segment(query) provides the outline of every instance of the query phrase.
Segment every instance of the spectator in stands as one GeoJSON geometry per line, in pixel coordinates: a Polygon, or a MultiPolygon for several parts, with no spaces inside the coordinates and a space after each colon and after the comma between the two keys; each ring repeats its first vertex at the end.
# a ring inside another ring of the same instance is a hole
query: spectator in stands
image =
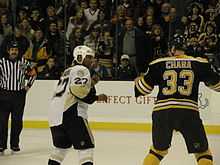
{"type": "Polygon", "coordinates": [[[204,18],[202,14],[203,12],[203,8],[200,3],[195,2],[194,4],[193,2],[189,8],[189,12],[188,16],[189,22],[190,23],[194,22],[198,27],[199,34],[200,33],[201,33],[203,29],[204,25],[204,18]]]}
{"type": "Polygon", "coordinates": [[[90,28],[90,32],[86,37],[85,35],[84,41],[84,45],[88,46],[89,47],[97,52],[98,48],[99,37],[100,33],[100,27],[98,25],[94,25],[94,26],[90,28]]]}
{"type": "Polygon", "coordinates": [[[205,13],[204,18],[206,22],[212,21],[215,22],[216,13],[215,9],[211,8],[213,9],[209,9],[205,10],[204,15],[205,13]]]}
{"type": "Polygon", "coordinates": [[[168,50],[167,40],[166,40],[164,36],[164,32],[162,30],[161,26],[158,24],[156,24],[152,26],[152,31],[150,37],[152,42],[153,50],[153,59],[160,58],[166,54],[168,50]]]}
{"type": "Polygon", "coordinates": [[[49,80],[59,79],[60,73],[56,63],[55,57],[52,57],[52,56],[48,58],[46,65],[42,66],[40,69],[39,71],[38,69],[38,79],[51,79],[49,80]]]}
{"type": "Polygon", "coordinates": [[[81,0],[79,3],[78,1],[80,10],[84,11],[86,9],[89,7],[88,2],[88,0],[81,0]]]}
{"type": "Polygon", "coordinates": [[[120,59],[120,65],[115,69],[117,70],[113,70],[114,75],[114,79],[116,80],[125,81],[133,81],[137,76],[135,69],[135,67],[130,64],[130,57],[128,55],[124,54],[123,54],[120,59]]]}
{"type": "Polygon", "coordinates": [[[46,16],[43,22],[43,27],[44,27],[43,31],[46,32],[47,32],[50,30],[48,29],[51,22],[56,22],[57,21],[56,10],[54,6],[48,6],[47,9],[46,16]]]}
{"type": "Polygon", "coordinates": [[[15,40],[18,44],[19,46],[19,57],[22,57],[25,53],[26,52],[30,45],[29,40],[24,36],[23,35],[21,32],[21,31],[19,27],[15,27],[15,34],[13,34],[6,36],[2,42],[0,49],[0,54],[1,58],[4,54],[7,54],[7,48],[8,44],[15,40]]]}
{"type": "Polygon", "coordinates": [[[47,8],[47,12],[46,21],[50,21],[48,22],[52,21],[55,21],[57,18],[56,14],[56,10],[54,6],[48,6],[47,8]]]}
{"type": "Polygon", "coordinates": [[[99,58],[99,63],[104,66],[105,66],[107,70],[109,75],[111,75],[111,73],[113,65],[113,39],[110,35],[110,32],[106,29],[102,29],[105,31],[101,31],[100,34],[99,38],[98,45],[97,57],[99,58]]]}
{"type": "Polygon", "coordinates": [[[134,19],[138,19],[140,17],[144,17],[145,8],[144,7],[144,1],[142,0],[137,0],[135,1],[133,0],[134,7],[133,8],[134,12],[133,17],[134,19]]]}
{"type": "Polygon", "coordinates": [[[145,11],[145,14],[143,14],[147,17],[148,16],[153,16],[151,17],[155,18],[155,12],[153,7],[152,6],[148,6],[145,11]]]}
{"type": "Polygon", "coordinates": [[[1,29],[3,33],[3,37],[8,36],[6,35],[11,35],[12,33],[12,27],[9,22],[8,18],[8,14],[7,13],[3,13],[1,14],[0,15],[0,31],[1,29]]]}
{"type": "Polygon", "coordinates": [[[39,29],[34,32],[34,36],[31,42],[30,46],[24,55],[24,58],[30,61],[31,61],[37,66],[38,70],[39,71],[41,67],[45,65],[49,57],[46,49],[47,45],[47,40],[45,38],[43,31],[40,29],[39,29]]]}
{"type": "Polygon", "coordinates": [[[93,25],[98,25],[100,27],[100,31],[103,31],[108,28],[111,28],[110,21],[106,19],[105,14],[105,12],[101,10],[100,9],[98,16],[98,20],[93,23],[91,27],[95,26],[93,25]]]}
{"type": "Polygon", "coordinates": [[[98,20],[98,16],[100,9],[99,10],[97,0],[90,0],[89,4],[89,8],[85,9],[84,11],[85,19],[87,20],[85,20],[87,23],[87,30],[89,30],[91,25],[96,21],[98,20]]]}
{"type": "Polygon", "coordinates": [[[58,19],[57,20],[57,29],[60,34],[64,36],[65,34],[64,24],[64,20],[60,18],[58,19]]]}
{"type": "Polygon", "coordinates": [[[133,18],[134,14],[133,16],[134,12],[134,5],[131,0],[121,0],[119,6],[116,8],[123,8],[125,13],[125,17],[133,18]]]}
{"type": "Polygon", "coordinates": [[[30,24],[33,30],[35,30],[39,28],[44,29],[43,24],[44,18],[43,18],[41,13],[39,9],[37,8],[32,8],[30,18],[30,24]]]}
{"type": "Polygon", "coordinates": [[[37,0],[16,0],[16,1],[18,8],[26,7],[26,8],[33,5],[35,2],[35,1],[39,1],[37,0]]]}
{"type": "Polygon", "coordinates": [[[188,39],[186,54],[189,54],[187,55],[195,57],[199,57],[203,56],[204,58],[204,50],[202,46],[200,45],[199,40],[197,37],[192,37],[192,39],[191,37],[189,41],[188,39]]]}
{"type": "MultiPolygon", "coordinates": [[[[189,48],[193,53],[191,54],[197,54],[196,45],[200,48],[195,37],[203,39],[202,46],[205,42],[203,40],[206,35],[205,29],[211,22],[216,24],[215,29],[215,37],[211,37],[212,39],[219,35],[220,30],[220,6],[217,0],[210,1],[200,0],[193,1],[189,0],[183,3],[191,3],[185,16],[180,19],[176,13],[176,4],[170,4],[175,1],[159,0],[146,1],[140,0],[120,0],[116,6],[116,1],[108,0],[97,0],[67,1],[67,12],[65,16],[68,19],[67,32],[64,31],[64,8],[62,0],[21,0],[17,6],[18,11],[17,16],[17,26],[22,26],[21,29],[28,39],[32,41],[30,31],[41,28],[48,39],[48,45],[47,47],[48,55],[52,55],[56,54],[57,62],[60,67],[65,67],[64,62],[70,64],[72,60],[65,56],[69,54],[76,45],[84,43],[84,36],[88,45],[96,50],[100,63],[106,67],[108,71],[112,69],[113,64],[118,66],[120,62],[120,55],[124,53],[129,55],[131,61],[135,61],[131,56],[136,55],[136,67],[137,73],[144,72],[145,65],[151,60],[154,48],[155,55],[162,54],[165,52],[169,38],[175,33],[180,32],[186,35],[189,48]],[[136,27],[132,25],[131,33],[135,32],[135,43],[133,48],[126,45],[131,49],[125,51],[124,47],[129,33],[125,21],[132,19],[132,24],[136,23],[136,27]],[[155,23],[161,25],[161,31],[163,35],[159,37],[153,37],[152,28],[155,23]],[[67,51],[64,50],[64,35],[70,43],[70,49],[67,51]],[[150,40],[151,36],[153,40],[160,38],[152,47],[150,40]],[[112,41],[108,43],[103,34],[110,37],[112,41]],[[92,28],[98,24],[99,30],[95,30],[92,28]],[[27,14],[30,10],[30,15],[27,14]],[[165,49],[160,50],[161,47],[165,49]]],[[[9,23],[8,18],[11,18],[10,12],[7,16],[5,10],[0,10],[0,45],[2,40],[7,36],[12,34],[12,27],[9,23]]],[[[214,42],[207,42],[204,47],[212,47],[206,50],[216,49],[212,46],[214,42]]],[[[7,4],[4,2],[0,2],[0,8],[2,3],[7,4]]],[[[220,44],[219,38],[217,44],[220,44]]],[[[4,40],[3,47],[6,44],[4,40]]],[[[24,46],[22,49],[26,49],[24,46]]]]}
{"type": "Polygon", "coordinates": [[[122,7],[118,7],[115,14],[113,15],[111,21],[112,25],[111,34],[114,35],[118,35],[116,34],[121,33],[122,29],[123,29],[126,18],[125,13],[125,9],[122,7]]]}
{"type": "Polygon", "coordinates": [[[152,59],[153,52],[152,47],[152,43],[149,37],[148,39],[145,33],[144,33],[139,29],[134,26],[134,23],[132,19],[127,19],[125,23],[125,26],[122,32],[120,33],[119,34],[119,43],[117,44],[118,48],[118,53],[116,54],[126,54],[129,56],[131,65],[135,66],[135,67],[137,74],[144,73],[147,65],[152,59]]]}
{"type": "Polygon", "coordinates": [[[23,7],[18,10],[18,14],[16,20],[18,24],[22,22],[24,19],[28,19],[28,9],[24,7],[23,7]]]}
{"type": "Polygon", "coordinates": [[[111,80],[112,78],[111,72],[109,73],[107,69],[103,64],[102,66],[99,62],[99,59],[98,58],[94,58],[92,61],[92,64],[91,69],[96,72],[97,75],[99,76],[100,80],[111,80]]]}
{"type": "Polygon", "coordinates": [[[172,5],[169,11],[169,17],[170,21],[168,22],[170,22],[169,33],[168,41],[170,40],[170,36],[171,38],[174,34],[178,33],[178,32],[181,28],[181,20],[179,16],[177,16],[176,10],[177,9],[173,6],[172,5]]]}
{"type": "Polygon", "coordinates": [[[148,15],[147,17],[146,15],[145,22],[145,29],[144,27],[145,31],[145,32],[148,36],[151,35],[152,29],[152,27],[154,23],[153,15],[148,15]]]}
{"type": "Polygon", "coordinates": [[[52,55],[56,54],[57,63],[58,63],[60,67],[64,68],[64,61],[66,57],[65,58],[64,43],[64,36],[58,32],[57,26],[57,22],[50,22],[49,25],[48,34],[47,32],[46,39],[48,40],[48,44],[47,51],[49,55],[50,56],[54,56],[52,55]]]}
{"type": "Polygon", "coordinates": [[[23,36],[24,36],[30,41],[33,39],[34,31],[32,28],[28,19],[23,19],[19,25],[19,27],[23,36]]]}
{"type": "Polygon", "coordinates": [[[70,34],[69,38],[70,46],[70,52],[73,52],[73,50],[75,47],[83,44],[84,40],[82,33],[82,29],[79,27],[75,27],[70,34]]]}
{"type": "Polygon", "coordinates": [[[153,12],[155,20],[159,20],[159,19],[161,15],[161,8],[163,4],[165,1],[166,0],[154,0],[152,3],[152,5],[154,13],[153,12]]]}
{"type": "Polygon", "coordinates": [[[3,10],[7,10],[9,6],[10,1],[6,0],[1,0],[0,3],[0,10],[2,11],[3,10]]]}
{"type": "Polygon", "coordinates": [[[136,27],[143,31],[144,32],[145,32],[145,28],[146,28],[145,24],[144,19],[143,17],[138,17],[137,22],[137,23],[136,27]]]}
{"type": "Polygon", "coordinates": [[[68,22],[66,35],[67,39],[68,40],[73,29],[78,27],[81,28],[82,32],[85,31],[86,31],[87,25],[85,19],[84,13],[83,10],[79,9],[81,10],[77,10],[76,16],[73,16],[69,18],[69,22],[68,22]]]}
{"type": "Polygon", "coordinates": [[[165,42],[167,42],[169,39],[170,26],[171,20],[170,14],[171,4],[169,3],[163,3],[161,7],[161,12],[159,17],[158,20],[156,20],[158,23],[162,28],[163,29],[165,42]]]}
{"type": "Polygon", "coordinates": [[[216,28],[215,24],[212,24],[211,21],[209,25],[208,23],[206,27],[205,28],[205,32],[200,35],[199,39],[201,46],[203,46],[205,50],[205,52],[211,53],[215,53],[217,48],[218,37],[216,33],[216,28]]]}
{"type": "Polygon", "coordinates": [[[187,29],[189,22],[188,18],[186,16],[182,16],[180,21],[180,25],[177,33],[181,34],[186,36],[188,33],[188,29],[187,29]]]}
{"type": "Polygon", "coordinates": [[[189,26],[188,24],[187,28],[185,32],[187,39],[188,40],[189,40],[193,37],[197,37],[198,38],[200,36],[199,27],[195,22],[189,22],[189,26]]]}
{"type": "Polygon", "coordinates": [[[99,7],[100,11],[103,11],[105,16],[105,18],[103,19],[110,20],[111,18],[111,7],[112,5],[111,0],[99,0],[99,7]]]}
{"type": "Polygon", "coordinates": [[[32,6],[35,6],[41,9],[42,11],[42,15],[43,17],[47,16],[47,10],[49,6],[55,6],[55,2],[57,1],[54,0],[31,0],[32,2],[32,6]]]}

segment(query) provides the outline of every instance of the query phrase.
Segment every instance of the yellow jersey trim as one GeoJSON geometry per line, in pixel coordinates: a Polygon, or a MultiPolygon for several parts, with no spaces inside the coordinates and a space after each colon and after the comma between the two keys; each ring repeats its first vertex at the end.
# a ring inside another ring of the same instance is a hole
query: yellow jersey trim
{"type": "Polygon", "coordinates": [[[139,92],[144,95],[149,94],[147,93],[143,90],[142,89],[139,85],[138,81],[134,83],[136,84],[135,85],[139,92]]]}
{"type": "Polygon", "coordinates": [[[209,86],[208,87],[214,90],[219,90],[220,88],[220,82],[217,83],[217,84],[209,86]]]}
{"type": "Polygon", "coordinates": [[[170,98],[168,99],[160,100],[156,101],[156,104],[170,101],[184,102],[190,102],[196,104],[197,105],[199,104],[195,101],[187,99],[180,99],[170,98]]]}
{"type": "Polygon", "coordinates": [[[159,107],[155,107],[154,106],[153,111],[157,111],[171,109],[186,109],[199,111],[200,110],[196,107],[184,105],[166,105],[168,106],[159,107]]]}
{"type": "Polygon", "coordinates": [[[144,78],[143,76],[140,80],[143,84],[143,85],[149,89],[149,90],[153,90],[153,88],[145,82],[144,78]]]}
{"type": "Polygon", "coordinates": [[[180,60],[184,60],[184,61],[186,60],[195,61],[203,63],[208,63],[208,60],[206,58],[198,57],[195,58],[195,57],[184,55],[180,55],[178,56],[166,57],[155,59],[157,60],[152,61],[149,65],[151,65],[161,62],[173,60],[173,61],[180,60]]]}
{"type": "Polygon", "coordinates": [[[144,78],[142,82],[141,79],[143,78],[139,79],[139,80],[135,82],[135,86],[137,87],[138,91],[144,95],[150,94],[152,90],[152,88],[149,89],[150,86],[145,83],[144,85],[144,82],[143,84],[144,78]]]}

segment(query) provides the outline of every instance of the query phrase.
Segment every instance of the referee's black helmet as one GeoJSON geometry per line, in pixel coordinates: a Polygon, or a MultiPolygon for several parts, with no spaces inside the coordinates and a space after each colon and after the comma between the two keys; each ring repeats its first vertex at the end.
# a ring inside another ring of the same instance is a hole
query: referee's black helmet
{"type": "Polygon", "coordinates": [[[15,41],[13,41],[9,43],[8,46],[8,50],[11,48],[19,48],[18,43],[15,41]]]}

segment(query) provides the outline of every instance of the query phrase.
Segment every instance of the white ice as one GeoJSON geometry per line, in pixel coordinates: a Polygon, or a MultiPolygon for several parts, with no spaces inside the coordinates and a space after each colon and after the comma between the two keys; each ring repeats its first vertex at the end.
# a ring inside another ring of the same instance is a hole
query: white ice
{"type": "MultiPolygon", "coordinates": [[[[95,139],[96,144],[95,155],[95,165],[142,165],[142,161],[148,151],[148,149],[151,144],[151,133],[139,132],[123,132],[97,131],[93,131],[95,139]]],[[[9,150],[7,150],[4,156],[0,156],[0,165],[46,165],[48,160],[49,155],[52,148],[51,136],[49,130],[50,129],[24,129],[22,133],[21,140],[21,152],[15,155],[11,155],[9,150]]],[[[188,155],[186,149],[185,144],[181,135],[175,133],[173,140],[172,145],[166,158],[162,161],[161,165],[196,165],[193,155],[188,155]]],[[[208,136],[210,147],[212,150],[214,157],[214,165],[220,165],[220,135],[210,135],[208,136]]],[[[62,165],[78,165],[78,161],[77,152],[73,150],[70,150],[62,165]]]]}

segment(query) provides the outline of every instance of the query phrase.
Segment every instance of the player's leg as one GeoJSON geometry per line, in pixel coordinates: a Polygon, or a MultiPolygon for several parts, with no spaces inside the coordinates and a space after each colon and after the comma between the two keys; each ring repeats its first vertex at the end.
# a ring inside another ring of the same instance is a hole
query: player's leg
{"type": "Polygon", "coordinates": [[[213,165],[213,159],[211,151],[208,149],[207,151],[199,153],[196,153],[195,156],[197,160],[198,165],[213,165]]]}
{"type": "Polygon", "coordinates": [[[212,155],[210,151],[208,146],[208,142],[205,131],[202,121],[199,116],[199,112],[195,112],[189,112],[188,118],[186,115],[184,122],[185,121],[182,126],[182,130],[181,131],[185,140],[187,147],[189,153],[194,153],[198,163],[198,165],[211,165],[213,164],[212,159],[212,155]]]}
{"type": "Polygon", "coordinates": [[[172,130],[168,121],[168,117],[169,113],[165,111],[160,111],[162,112],[153,112],[152,117],[153,123],[152,133],[153,145],[150,149],[148,155],[145,157],[143,165],[159,165],[161,161],[168,152],[168,147],[169,149],[172,137],[172,130]]]}
{"type": "Polygon", "coordinates": [[[93,165],[94,149],[92,148],[88,149],[86,149],[78,150],[79,158],[79,164],[82,165],[93,165]]]}
{"type": "Polygon", "coordinates": [[[152,146],[150,149],[150,150],[147,156],[145,157],[144,162],[143,164],[146,165],[159,165],[160,163],[160,162],[168,152],[168,150],[158,150],[156,149],[152,146]]]}
{"type": "Polygon", "coordinates": [[[64,159],[69,149],[72,145],[70,140],[68,138],[64,130],[63,125],[58,125],[60,126],[55,126],[50,128],[52,136],[53,144],[55,147],[51,152],[48,162],[48,165],[60,165],[61,163],[64,159]]]}
{"type": "Polygon", "coordinates": [[[74,123],[73,124],[72,128],[74,128],[74,133],[73,131],[69,132],[69,137],[71,137],[73,145],[76,150],[78,150],[79,158],[80,165],[93,165],[94,144],[94,139],[91,131],[89,127],[88,122],[87,120],[82,118],[83,117],[77,117],[74,123]]]}
{"type": "Polygon", "coordinates": [[[48,160],[48,165],[60,165],[61,163],[64,159],[68,151],[68,149],[57,148],[57,147],[53,149],[50,155],[49,162],[48,160]]]}

